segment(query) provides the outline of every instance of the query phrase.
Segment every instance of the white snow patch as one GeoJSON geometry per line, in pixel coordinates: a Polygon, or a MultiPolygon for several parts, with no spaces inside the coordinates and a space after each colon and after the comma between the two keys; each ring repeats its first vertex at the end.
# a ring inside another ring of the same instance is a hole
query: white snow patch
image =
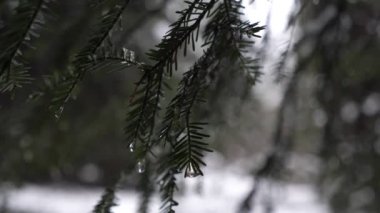
{"type": "MultiPolygon", "coordinates": [[[[192,179],[180,180],[180,187],[184,187],[184,192],[178,193],[177,198],[180,204],[176,209],[178,213],[236,213],[240,203],[249,191],[253,183],[251,176],[236,173],[227,168],[224,170],[206,170],[204,177],[192,179]]],[[[99,188],[94,189],[90,189],[50,186],[28,185],[19,189],[12,189],[8,195],[8,206],[13,210],[41,213],[83,213],[90,212],[101,196],[103,189],[99,188]]],[[[271,190],[271,196],[275,205],[275,209],[274,213],[328,213],[326,206],[319,201],[317,195],[310,185],[302,184],[272,184],[264,184],[262,188],[271,190]]],[[[137,212],[138,206],[138,192],[123,190],[117,194],[118,200],[118,205],[113,209],[115,213],[132,213],[137,212]]],[[[264,192],[259,195],[255,201],[255,208],[253,213],[263,213],[265,198],[266,200],[269,192],[264,192]]],[[[152,200],[151,213],[159,213],[159,196],[156,194],[152,200]]]]}

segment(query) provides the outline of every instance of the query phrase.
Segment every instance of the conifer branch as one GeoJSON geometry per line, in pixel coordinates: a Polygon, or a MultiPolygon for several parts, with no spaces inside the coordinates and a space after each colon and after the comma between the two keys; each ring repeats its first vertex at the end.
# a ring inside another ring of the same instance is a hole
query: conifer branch
{"type": "Polygon", "coordinates": [[[178,203],[174,198],[175,191],[179,189],[176,183],[176,178],[175,176],[178,172],[176,168],[169,164],[168,165],[164,164],[166,168],[165,169],[159,181],[160,187],[161,201],[162,203],[160,208],[160,212],[163,213],[174,213],[174,207],[179,205],[178,204],[178,203]]]}
{"type": "Polygon", "coordinates": [[[192,44],[194,50],[196,41],[195,30],[200,27],[200,23],[215,4],[216,0],[210,0],[208,3],[201,0],[197,0],[193,2],[185,2],[189,5],[187,9],[180,11],[181,16],[176,22],[171,25],[172,27],[157,46],[157,49],[148,51],[148,56],[157,63],[151,66],[142,66],[141,68],[144,73],[142,77],[137,84],[135,91],[131,99],[131,104],[132,108],[127,117],[129,124],[125,129],[125,133],[129,144],[134,144],[139,140],[139,155],[144,156],[146,152],[150,150],[155,123],[155,118],[157,113],[160,109],[159,105],[160,99],[163,96],[162,87],[165,83],[163,79],[164,74],[171,76],[173,68],[177,69],[177,58],[178,50],[184,44],[184,54],[186,54],[188,44],[192,44]],[[165,74],[165,67],[167,72],[165,74]]]}
{"type": "Polygon", "coordinates": [[[176,96],[171,101],[166,110],[166,113],[160,133],[159,138],[164,141],[170,143],[170,151],[160,164],[161,169],[160,190],[162,202],[161,213],[174,213],[174,207],[179,204],[174,198],[174,192],[177,190],[176,179],[175,175],[181,172],[181,170],[185,170],[185,177],[193,177],[203,174],[200,168],[200,164],[205,165],[202,159],[203,155],[202,152],[211,150],[207,148],[208,144],[203,142],[202,139],[209,136],[200,132],[204,123],[191,123],[191,115],[195,102],[200,101],[199,97],[206,86],[205,79],[208,70],[212,68],[212,64],[214,60],[211,55],[212,45],[191,69],[185,73],[183,78],[180,83],[176,96]]]}
{"type": "Polygon", "coordinates": [[[246,48],[254,42],[243,39],[243,36],[254,37],[261,37],[255,34],[265,28],[258,26],[258,22],[251,25],[249,22],[243,22],[240,18],[241,14],[240,10],[245,7],[241,6],[241,1],[224,0],[224,13],[227,20],[223,22],[228,25],[227,30],[229,33],[229,40],[233,49],[233,53],[235,53],[230,55],[236,55],[236,57],[240,62],[240,67],[244,70],[249,83],[252,84],[256,83],[258,79],[261,74],[260,70],[260,66],[257,67],[258,61],[249,57],[245,56],[246,48]]]}
{"type": "MultiPolygon", "coordinates": [[[[212,53],[213,49],[213,44],[191,69],[184,74],[184,76],[179,84],[178,90],[176,95],[171,101],[168,107],[167,106],[165,117],[163,121],[163,125],[161,129],[159,137],[167,142],[171,142],[174,136],[178,136],[179,132],[183,130],[184,124],[184,117],[190,114],[194,102],[197,98],[199,91],[203,89],[206,85],[205,81],[207,73],[211,66],[214,61],[212,53]]],[[[171,143],[172,147],[174,145],[171,143]]]]}
{"type": "Polygon", "coordinates": [[[144,80],[151,72],[159,71],[166,66],[171,75],[173,65],[177,64],[177,57],[178,49],[184,45],[184,55],[186,55],[187,49],[187,45],[191,43],[194,49],[195,42],[194,36],[194,32],[200,25],[200,23],[215,4],[216,0],[211,0],[208,2],[204,2],[201,0],[195,0],[193,3],[185,2],[191,5],[185,10],[177,12],[183,15],[176,22],[171,25],[172,27],[157,46],[159,48],[156,50],[152,49],[147,53],[151,60],[158,61],[151,69],[146,71],[140,82],[144,80]],[[200,11],[195,12],[195,10],[201,10],[200,11]],[[194,19],[193,16],[197,16],[194,19]]]}
{"type": "Polygon", "coordinates": [[[100,200],[97,204],[92,212],[95,213],[112,213],[111,208],[115,206],[116,206],[115,199],[116,199],[115,192],[115,187],[109,187],[111,188],[106,188],[106,189],[100,200]]]}
{"type": "Polygon", "coordinates": [[[89,39],[87,43],[78,53],[75,57],[73,63],[73,70],[64,75],[59,80],[57,84],[58,87],[54,89],[53,98],[50,104],[49,108],[53,111],[55,116],[59,118],[63,110],[65,103],[69,100],[71,95],[73,91],[77,85],[83,78],[85,74],[89,69],[92,65],[98,49],[108,37],[110,32],[114,27],[128,3],[130,1],[126,1],[121,5],[117,5],[111,9],[109,12],[102,16],[102,19],[99,28],[92,35],[89,39]]]}
{"type": "Polygon", "coordinates": [[[22,57],[21,47],[24,45],[31,46],[28,42],[31,38],[32,35],[37,36],[37,33],[33,31],[32,26],[36,24],[41,25],[43,22],[37,22],[37,16],[44,4],[44,0],[39,0],[36,5],[33,5],[28,2],[21,2],[19,6],[16,9],[16,17],[13,18],[12,26],[7,26],[0,31],[0,46],[3,50],[0,54],[0,92],[11,91],[28,83],[32,80],[29,69],[25,64],[27,63],[22,57]]]}
{"type": "MultiPolygon", "coordinates": [[[[248,69],[257,68],[247,64],[251,61],[243,56],[241,46],[249,42],[244,43],[243,36],[256,36],[257,32],[263,29],[256,24],[250,24],[237,18],[241,13],[235,10],[235,22],[226,21],[226,9],[222,6],[217,11],[211,22],[206,30],[204,46],[212,45],[190,71],[185,73],[180,83],[177,94],[172,100],[167,108],[162,128],[159,135],[159,140],[153,140],[157,142],[163,140],[170,143],[171,149],[168,162],[162,164],[164,171],[162,175],[161,195],[163,204],[161,208],[162,212],[174,212],[173,207],[179,204],[173,198],[176,187],[174,175],[184,170],[185,177],[194,177],[203,174],[200,167],[206,163],[202,160],[204,152],[210,152],[208,144],[203,141],[208,135],[202,132],[205,123],[192,121],[192,112],[196,101],[202,101],[199,96],[205,88],[206,75],[210,72],[216,70],[221,60],[231,56],[219,52],[223,48],[232,46],[240,55],[241,63],[248,69]],[[226,32],[228,42],[225,44],[226,32]],[[219,18],[222,14],[223,19],[219,18]],[[213,67],[216,62],[217,66],[213,67]]],[[[138,83],[132,100],[131,109],[127,118],[132,121],[125,129],[130,145],[138,145],[137,158],[143,158],[153,144],[151,140],[155,126],[155,117],[159,108],[159,100],[162,95],[161,86],[164,82],[162,78],[164,74],[171,75],[173,68],[177,63],[177,49],[185,42],[184,52],[186,52],[186,45],[196,40],[193,33],[202,19],[202,15],[206,15],[208,11],[197,12],[198,17],[193,24],[182,25],[180,21],[168,32],[156,50],[150,50],[149,57],[157,63],[152,66],[146,66],[142,68],[144,74],[138,83]]],[[[187,20],[183,17],[190,17],[190,11],[182,13],[180,20],[187,20]]],[[[196,0],[191,4],[197,4],[196,0]]]]}
{"type": "MultiPolygon", "coordinates": [[[[22,11],[23,11],[22,14],[17,14],[21,16],[27,16],[22,18],[29,18],[29,20],[23,31],[19,37],[20,39],[10,46],[14,47],[9,50],[8,58],[6,58],[2,65],[2,68],[0,72],[0,77],[6,70],[7,74],[7,80],[9,80],[10,71],[10,67],[12,62],[16,56],[17,52],[18,51],[25,40],[26,36],[31,29],[30,29],[33,24],[34,23],[38,13],[43,3],[43,0],[39,0],[36,6],[31,6],[26,3],[22,4],[17,8],[22,11]]],[[[8,36],[10,35],[6,35],[4,36],[8,36]]],[[[24,21],[26,20],[21,20],[24,21]]]]}

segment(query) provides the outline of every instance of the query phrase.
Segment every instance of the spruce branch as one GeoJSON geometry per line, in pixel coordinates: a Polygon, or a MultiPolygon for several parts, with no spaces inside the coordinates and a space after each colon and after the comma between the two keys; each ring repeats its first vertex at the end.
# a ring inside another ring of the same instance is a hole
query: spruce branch
{"type": "Polygon", "coordinates": [[[22,47],[31,47],[30,41],[32,37],[38,37],[38,33],[33,27],[37,25],[41,27],[44,23],[36,18],[44,5],[46,7],[43,0],[40,0],[35,4],[26,1],[22,1],[15,10],[16,15],[13,18],[10,25],[1,29],[0,34],[0,46],[3,50],[0,54],[0,92],[12,91],[16,88],[22,87],[24,85],[31,82],[33,80],[29,72],[30,68],[26,65],[27,61],[23,58],[22,47]]]}
{"type": "Polygon", "coordinates": [[[215,52],[217,58],[227,60],[233,63],[237,68],[243,72],[247,79],[248,83],[253,84],[257,82],[259,77],[261,74],[260,67],[257,59],[255,59],[247,55],[248,48],[252,46],[253,42],[248,38],[257,37],[261,37],[256,34],[265,28],[256,23],[251,24],[247,21],[242,21],[241,18],[242,14],[241,10],[243,7],[239,1],[224,0],[213,13],[213,17],[212,18],[206,27],[204,36],[206,43],[213,42],[217,43],[216,48],[220,50],[215,52]],[[227,49],[230,51],[223,51],[227,49]]]}
{"type": "MultiPolygon", "coordinates": [[[[50,104],[50,110],[53,111],[55,116],[59,118],[62,112],[64,106],[69,99],[72,93],[77,85],[83,78],[86,73],[92,66],[94,61],[94,57],[97,57],[97,52],[102,44],[106,41],[109,35],[111,30],[113,29],[127,5],[129,1],[124,1],[123,5],[117,5],[109,10],[106,14],[102,15],[101,22],[96,28],[88,40],[86,44],[76,55],[72,64],[72,71],[65,74],[58,80],[57,87],[53,89],[53,97],[50,104]]],[[[102,4],[95,4],[91,6],[98,6],[102,4]]]]}
{"type": "Polygon", "coordinates": [[[115,192],[115,187],[108,187],[110,188],[106,188],[100,200],[97,204],[92,212],[95,213],[112,213],[111,208],[115,206],[116,206],[115,199],[116,199],[115,192]]]}
{"type": "MultiPolygon", "coordinates": [[[[204,47],[210,45],[206,52],[190,70],[186,72],[179,85],[176,96],[172,99],[167,109],[159,134],[159,139],[154,142],[163,141],[170,144],[169,161],[162,163],[163,171],[161,180],[162,212],[174,212],[173,207],[179,204],[173,198],[176,187],[175,178],[176,173],[184,172],[185,177],[194,177],[203,174],[201,166],[206,165],[203,160],[204,152],[210,152],[208,145],[204,140],[208,135],[202,132],[206,123],[194,121],[193,111],[197,101],[203,101],[201,95],[206,87],[206,77],[210,72],[214,72],[218,69],[220,61],[230,57],[222,49],[233,47],[239,54],[242,64],[250,69],[257,68],[246,64],[251,63],[250,58],[244,58],[242,46],[251,43],[243,40],[243,36],[251,37],[264,28],[258,26],[258,22],[253,25],[236,18],[241,15],[239,11],[233,10],[234,22],[227,20],[225,5],[222,4],[215,12],[209,14],[213,18],[206,28],[204,47]]],[[[149,55],[152,60],[157,61],[155,65],[145,67],[144,74],[137,85],[130,113],[128,117],[134,119],[135,123],[131,124],[125,129],[126,134],[134,130],[135,135],[129,134],[129,143],[135,146],[136,140],[140,140],[137,154],[141,159],[154,143],[150,140],[155,128],[155,120],[156,110],[159,110],[159,99],[162,95],[161,87],[163,74],[170,76],[177,63],[177,48],[185,41],[184,49],[186,53],[186,44],[195,41],[192,31],[180,33],[172,43],[172,34],[175,35],[176,30],[171,29],[158,46],[157,50],[150,51],[149,55]]],[[[184,29],[194,30],[198,28],[193,25],[185,25],[184,29]]],[[[237,4],[237,8],[242,7],[237,4]]],[[[178,24],[174,27],[183,25],[178,24]]]]}
{"type": "Polygon", "coordinates": [[[236,57],[240,62],[240,67],[245,73],[249,83],[251,84],[255,84],[260,76],[261,75],[260,66],[256,65],[258,64],[258,60],[244,55],[246,53],[246,49],[254,42],[248,41],[242,37],[244,36],[253,37],[261,37],[256,34],[257,33],[265,28],[261,26],[258,26],[258,22],[253,24],[246,21],[242,21],[240,17],[242,14],[241,9],[245,8],[241,5],[241,1],[228,0],[224,0],[224,9],[223,14],[225,14],[225,18],[224,23],[228,24],[227,29],[229,33],[229,40],[231,44],[232,50],[232,55],[236,55],[236,57]]]}
{"type": "Polygon", "coordinates": [[[183,129],[185,125],[185,116],[189,117],[195,102],[200,99],[199,94],[205,89],[206,85],[206,78],[207,72],[212,66],[214,61],[211,54],[211,47],[198,61],[190,70],[185,73],[183,78],[180,83],[178,89],[176,96],[172,99],[169,105],[166,110],[166,113],[164,118],[162,127],[160,133],[160,138],[167,142],[171,142],[173,137],[178,135],[183,129]]]}
{"type": "Polygon", "coordinates": [[[112,72],[123,71],[127,68],[131,67],[132,66],[136,66],[138,67],[143,65],[143,63],[138,61],[134,60],[125,59],[120,57],[114,57],[111,56],[107,57],[103,57],[97,58],[97,62],[87,69],[95,71],[99,70],[101,71],[105,70],[107,72],[112,72]]]}
{"type": "Polygon", "coordinates": [[[184,170],[185,177],[194,177],[203,174],[199,165],[205,165],[202,152],[211,150],[207,148],[208,144],[202,141],[204,137],[209,136],[201,132],[205,123],[195,122],[191,122],[192,116],[191,115],[196,102],[199,101],[201,95],[206,86],[205,79],[207,72],[212,66],[214,60],[211,54],[211,46],[198,61],[193,68],[186,72],[179,85],[176,96],[172,99],[166,110],[165,118],[162,122],[162,126],[159,137],[162,141],[169,142],[170,146],[169,152],[160,163],[160,172],[161,176],[159,180],[162,204],[160,209],[162,213],[175,213],[173,208],[179,204],[174,198],[174,194],[177,189],[176,180],[175,176],[184,170]]]}
{"type": "Polygon", "coordinates": [[[211,0],[207,2],[200,0],[196,0],[193,2],[186,2],[189,6],[185,9],[178,12],[181,16],[177,21],[170,25],[171,29],[166,34],[162,40],[157,46],[157,49],[150,50],[147,54],[156,63],[151,66],[146,65],[140,67],[144,74],[137,83],[135,91],[131,98],[131,109],[127,116],[127,127],[124,129],[130,146],[138,143],[139,150],[138,154],[141,158],[149,151],[152,144],[152,136],[154,133],[156,115],[160,108],[159,104],[160,100],[163,95],[163,86],[165,84],[163,77],[164,75],[171,76],[173,68],[177,69],[177,56],[179,49],[183,46],[185,55],[187,50],[187,45],[191,44],[194,50],[198,36],[197,35],[200,24],[215,4],[216,0],[211,0]]]}
{"type": "Polygon", "coordinates": [[[176,13],[182,14],[177,21],[170,25],[171,28],[166,34],[160,43],[156,47],[158,49],[151,49],[147,54],[152,60],[157,62],[152,68],[151,70],[146,72],[141,80],[145,79],[150,72],[154,72],[158,70],[163,67],[166,67],[169,72],[171,73],[173,65],[177,66],[177,57],[178,51],[183,45],[184,55],[186,55],[188,45],[191,44],[194,50],[195,43],[198,36],[194,34],[197,33],[201,22],[209,12],[217,0],[210,0],[209,2],[205,2],[202,0],[195,0],[194,2],[190,2],[186,1],[189,7],[176,13]]]}
{"type": "MultiPolygon", "coordinates": [[[[176,183],[176,179],[175,175],[179,173],[177,169],[172,164],[168,163],[164,163],[163,165],[162,163],[164,169],[161,172],[161,176],[159,180],[161,199],[162,204],[161,204],[160,208],[160,212],[163,213],[174,213],[174,206],[178,206],[178,202],[174,199],[175,191],[179,189],[176,183]]],[[[171,162],[171,158],[166,157],[169,159],[167,161],[171,162]]]]}

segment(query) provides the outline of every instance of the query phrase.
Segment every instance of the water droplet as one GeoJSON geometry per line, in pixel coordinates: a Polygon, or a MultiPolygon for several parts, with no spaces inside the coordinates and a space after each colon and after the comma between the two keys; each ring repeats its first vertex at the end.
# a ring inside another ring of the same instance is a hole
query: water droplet
{"type": "Polygon", "coordinates": [[[192,163],[188,163],[190,164],[186,167],[185,173],[185,177],[190,177],[188,178],[196,177],[200,175],[201,175],[200,171],[194,169],[194,167],[192,163]]]}
{"type": "Polygon", "coordinates": [[[137,165],[137,169],[139,173],[141,173],[145,172],[145,170],[146,164],[145,159],[142,159],[138,161],[137,165]]]}
{"type": "Polygon", "coordinates": [[[22,56],[23,54],[21,50],[19,49],[17,49],[16,54],[22,56]]]}
{"type": "Polygon", "coordinates": [[[135,52],[132,51],[126,48],[122,48],[123,56],[122,56],[125,61],[128,62],[126,61],[131,62],[135,62],[135,52]]]}
{"type": "Polygon", "coordinates": [[[57,120],[60,119],[61,116],[64,109],[64,107],[62,106],[60,107],[59,108],[55,113],[54,116],[57,120]]]}
{"type": "Polygon", "coordinates": [[[135,52],[131,51],[129,51],[129,59],[131,62],[135,62],[136,59],[135,52]]]}
{"type": "Polygon", "coordinates": [[[129,150],[130,152],[134,152],[135,151],[136,143],[137,142],[133,141],[129,144],[129,150]]]}

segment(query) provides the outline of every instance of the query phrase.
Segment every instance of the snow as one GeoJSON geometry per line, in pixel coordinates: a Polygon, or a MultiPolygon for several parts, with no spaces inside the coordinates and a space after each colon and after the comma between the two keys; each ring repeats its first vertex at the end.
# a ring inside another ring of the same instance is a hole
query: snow
{"type": "MultiPolygon", "coordinates": [[[[237,212],[238,206],[250,189],[253,183],[252,178],[247,175],[237,173],[230,169],[221,170],[209,169],[204,177],[191,179],[181,180],[179,184],[185,190],[177,196],[180,205],[175,209],[180,213],[229,213],[237,212]]],[[[58,186],[27,185],[21,188],[11,190],[8,194],[8,207],[13,210],[24,211],[35,213],[83,213],[90,212],[101,196],[103,189],[99,188],[90,189],[86,188],[78,188],[58,186]]],[[[328,213],[326,206],[320,202],[315,192],[311,186],[306,184],[273,184],[264,184],[262,188],[266,188],[271,190],[271,194],[275,208],[273,213],[328,213]]],[[[113,209],[115,213],[132,213],[137,212],[138,204],[138,193],[130,190],[123,190],[117,193],[118,200],[117,201],[118,205],[113,209]]],[[[255,201],[255,208],[254,213],[264,213],[264,203],[267,198],[268,192],[264,192],[259,195],[255,201]]],[[[156,194],[152,200],[151,213],[159,212],[159,198],[156,194]]]]}

